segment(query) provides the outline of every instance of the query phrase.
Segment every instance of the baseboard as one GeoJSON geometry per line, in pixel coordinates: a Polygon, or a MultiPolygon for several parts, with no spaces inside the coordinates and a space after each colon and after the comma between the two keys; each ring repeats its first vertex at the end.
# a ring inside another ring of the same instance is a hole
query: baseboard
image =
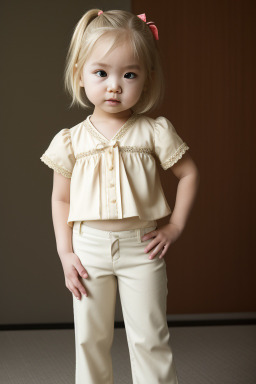
{"type": "Polygon", "coordinates": [[[212,313],[190,314],[167,314],[167,320],[169,327],[192,326],[204,326],[227,325],[243,325],[256,324],[256,312],[230,312],[226,313],[212,313]]]}
{"type": "MultiPolygon", "coordinates": [[[[202,326],[231,325],[252,325],[256,324],[256,312],[241,312],[237,313],[218,313],[196,314],[167,314],[167,322],[169,327],[179,327],[202,326]]],[[[0,324],[0,331],[15,330],[31,330],[64,329],[74,329],[74,322],[68,323],[40,323],[12,324],[0,324]]],[[[124,328],[124,321],[115,321],[114,326],[116,328],[124,328]]]]}

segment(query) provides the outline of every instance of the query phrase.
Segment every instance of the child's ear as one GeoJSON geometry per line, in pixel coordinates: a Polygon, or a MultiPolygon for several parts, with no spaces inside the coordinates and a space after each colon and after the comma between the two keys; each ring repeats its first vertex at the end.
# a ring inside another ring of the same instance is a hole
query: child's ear
{"type": "Polygon", "coordinates": [[[84,87],[83,77],[81,73],[79,83],[80,87],[84,87]]]}
{"type": "MultiPolygon", "coordinates": [[[[80,87],[84,87],[82,76],[80,76],[80,78],[79,83],[80,87]]],[[[77,64],[75,64],[74,69],[75,72],[77,69],[77,64]]]]}

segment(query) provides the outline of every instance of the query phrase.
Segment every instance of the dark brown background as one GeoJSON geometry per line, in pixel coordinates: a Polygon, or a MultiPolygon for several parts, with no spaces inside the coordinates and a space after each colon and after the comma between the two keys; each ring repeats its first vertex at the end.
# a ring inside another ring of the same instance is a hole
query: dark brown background
{"type": "MultiPolygon", "coordinates": [[[[199,192],[184,233],[169,249],[166,259],[168,270],[168,314],[232,312],[252,312],[256,310],[255,214],[255,159],[255,2],[246,0],[206,1],[193,0],[158,2],[141,0],[137,2],[122,1],[122,8],[138,14],[146,12],[147,21],[154,21],[158,27],[167,86],[165,102],[151,117],[165,116],[173,123],[178,133],[190,146],[190,153],[199,168],[201,179],[199,192]]],[[[97,2],[85,1],[70,2],[58,0],[54,2],[32,1],[4,3],[1,7],[1,33],[2,45],[1,75],[2,84],[1,91],[2,173],[1,204],[2,234],[1,247],[2,265],[0,275],[1,324],[59,322],[72,321],[72,298],[64,283],[63,271],[57,254],[52,222],[50,201],[52,185],[52,171],[40,161],[40,157],[47,147],[54,134],[64,127],[71,127],[84,119],[89,113],[81,109],[69,109],[70,98],[64,93],[63,82],[64,63],[73,28],[84,12],[93,7],[104,9],[120,9],[120,1],[97,2]]],[[[177,182],[170,169],[164,172],[159,166],[163,185],[170,207],[174,207],[177,182]]],[[[120,303],[117,304],[117,319],[121,316],[120,303]]],[[[159,221],[159,225],[168,222],[166,218],[159,221]]]]}
{"type": "MultiPolygon", "coordinates": [[[[133,3],[133,12],[139,14],[148,9],[147,21],[154,21],[159,28],[159,42],[164,56],[167,87],[165,101],[159,112],[170,119],[180,134],[187,141],[191,148],[191,154],[198,166],[201,177],[200,190],[190,219],[183,235],[171,248],[168,254],[169,292],[168,313],[195,313],[255,311],[256,305],[256,275],[255,248],[253,238],[255,231],[254,219],[255,215],[255,160],[253,154],[255,150],[255,30],[255,1],[187,1],[153,2],[148,8],[148,2],[143,1],[133,3]]],[[[163,171],[163,182],[170,202],[174,201],[174,182],[163,171]]]]}

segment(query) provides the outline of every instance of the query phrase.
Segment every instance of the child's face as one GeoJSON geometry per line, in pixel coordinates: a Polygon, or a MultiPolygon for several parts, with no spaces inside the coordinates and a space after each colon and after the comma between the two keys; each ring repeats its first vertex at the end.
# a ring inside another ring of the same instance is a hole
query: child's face
{"type": "Polygon", "coordinates": [[[108,41],[107,37],[102,37],[95,45],[91,55],[84,65],[80,81],[80,86],[84,87],[86,95],[96,108],[94,112],[99,111],[112,114],[117,114],[121,112],[130,110],[139,100],[144,87],[146,74],[142,65],[134,56],[130,44],[125,41],[105,56],[103,57],[108,48],[108,41]],[[120,103],[111,104],[108,100],[112,98],[117,99],[120,103]],[[138,68],[132,67],[132,65],[138,66],[138,68]],[[103,65],[95,64],[97,63],[103,63],[103,65]]]}

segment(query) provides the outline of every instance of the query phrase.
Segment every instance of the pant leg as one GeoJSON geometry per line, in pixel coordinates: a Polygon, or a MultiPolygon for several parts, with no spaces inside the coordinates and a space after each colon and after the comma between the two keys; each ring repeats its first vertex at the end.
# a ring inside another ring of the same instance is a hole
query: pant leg
{"type": "Polygon", "coordinates": [[[73,295],[74,324],[75,332],[76,365],[75,384],[113,384],[113,374],[111,354],[111,349],[114,332],[114,321],[117,283],[116,276],[114,276],[112,267],[109,240],[98,237],[91,233],[81,233],[73,231],[73,248],[74,252],[79,258],[82,264],[87,270],[89,277],[86,279],[80,278],[88,293],[88,297],[82,296],[81,300],[77,300],[73,295]]]}
{"type": "MultiPolygon", "coordinates": [[[[145,247],[152,239],[145,241],[141,241],[142,234],[139,238],[134,237],[130,239],[119,239],[119,248],[120,256],[115,265],[115,273],[117,273],[120,296],[128,343],[130,355],[133,381],[133,384],[177,384],[178,382],[172,351],[170,344],[170,338],[166,315],[166,302],[168,291],[167,284],[166,265],[164,259],[159,259],[157,255],[152,261],[148,259],[149,254],[144,252],[145,247]]],[[[151,228],[143,232],[145,233],[153,230],[155,228],[151,228]]]]}

